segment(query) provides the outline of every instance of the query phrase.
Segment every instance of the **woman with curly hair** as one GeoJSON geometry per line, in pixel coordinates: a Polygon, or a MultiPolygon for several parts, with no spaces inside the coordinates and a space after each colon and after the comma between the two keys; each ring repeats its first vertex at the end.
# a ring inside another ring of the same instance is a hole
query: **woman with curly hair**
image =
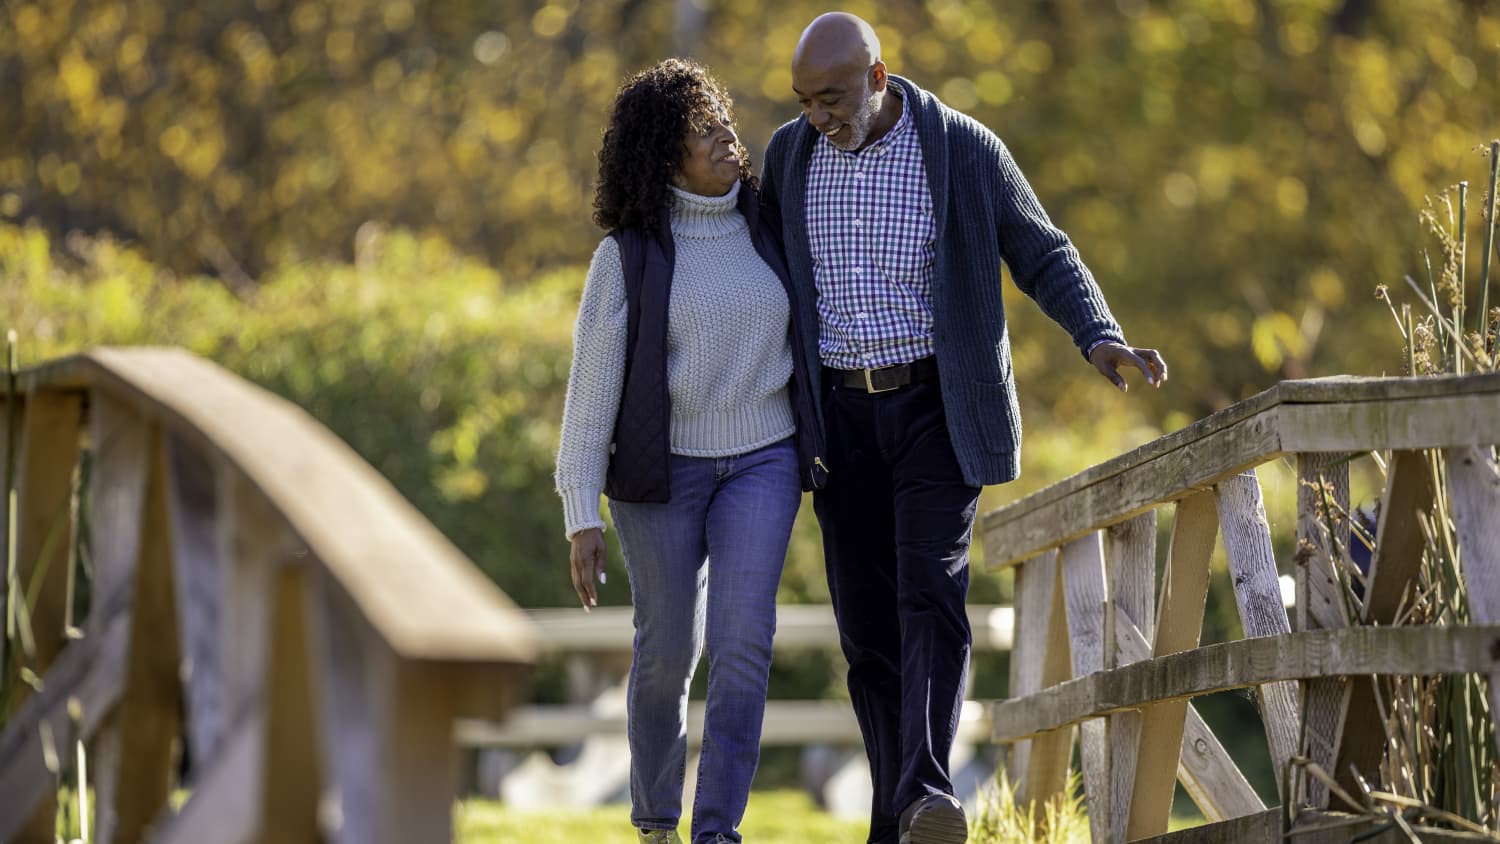
{"type": "Polygon", "coordinates": [[[800,341],[801,326],[776,223],[762,207],[748,156],[734,129],[729,95],[703,67],[671,58],[630,78],[619,91],[602,144],[594,219],[607,232],[593,255],[578,313],[556,477],[564,511],[573,582],[585,610],[596,605],[606,559],[599,496],[607,496],[630,580],[635,631],[627,704],[633,823],[642,842],[677,842],[685,766],[688,691],[696,664],[706,649],[709,671],[703,741],[691,828],[693,844],[736,842],[758,756],[775,622],[775,597],[801,492],[823,483],[821,430],[800,341]]]}

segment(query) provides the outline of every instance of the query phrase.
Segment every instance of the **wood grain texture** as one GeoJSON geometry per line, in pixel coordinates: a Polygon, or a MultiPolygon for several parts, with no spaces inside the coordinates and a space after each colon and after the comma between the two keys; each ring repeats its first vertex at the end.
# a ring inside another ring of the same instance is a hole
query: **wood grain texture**
{"type": "MultiPolygon", "coordinates": [[[[1158,658],[1192,649],[1198,646],[1207,594],[1209,563],[1220,526],[1213,494],[1201,491],[1177,502],[1158,614],[1158,624],[1153,645],[1153,655],[1158,658]]],[[[1166,830],[1180,756],[1187,706],[1185,702],[1166,701],[1141,708],[1141,726],[1136,754],[1136,768],[1127,823],[1127,839],[1157,834],[1166,830]]]]}
{"type": "Polygon", "coordinates": [[[103,844],[140,841],[165,805],[175,783],[176,760],[173,748],[181,727],[179,669],[180,662],[165,482],[166,469],[159,432],[148,429],[145,437],[147,478],[140,545],[130,597],[131,613],[125,687],[118,710],[96,744],[93,763],[98,821],[95,839],[103,844]]]}
{"type": "MultiPolygon", "coordinates": [[[[1058,562],[1056,550],[1050,550],[1015,567],[1015,603],[1013,644],[1008,690],[1009,698],[1021,698],[1039,691],[1042,687],[1043,668],[1046,660],[1047,636],[1058,562]]],[[[1007,760],[1007,772],[1010,782],[1018,784],[1025,780],[1029,764],[1031,744],[1029,740],[1012,747],[1007,760]]]]}
{"type": "Polygon", "coordinates": [[[538,649],[533,630],[506,596],[349,447],[298,407],[208,362],[176,349],[142,348],[101,348],[27,372],[22,378],[26,390],[88,388],[121,400],[214,459],[237,468],[276,506],[317,559],[341,581],[394,650],[404,657],[502,664],[534,662],[538,649]]]}
{"type": "Polygon", "coordinates": [[[226,711],[224,675],[224,631],[219,627],[226,598],[223,589],[225,563],[219,533],[220,508],[214,467],[202,454],[178,437],[167,435],[166,448],[169,466],[168,489],[174,578],[177,594],[177,619],[185,662],[183,683],[190,751],[194,766],[216,755],[226,734],[226,711]]]}
{"type": "Polygon", "coordinates": [[[1410,602],[1412,590],[1418,579],[1425,542],[1421,522],[1434,508],[1435,493],[1430,456],[1424,451],[1403,450],[1393,452],[1389,460],[1374,553],[1368,578],[1370,583],[1363,614],[1364,622],[1393,624],[1402,605],[1410,602]]]}
{"type": "MultiPolygon", "coordinates": [[[[1106,592],[1102,537],[1096,533],[1073,541],[1062,547],[1061,553],[1072,676],[1081,677],[1104,670],[1104,614],[1106,592]]],[[[1090,719],[1080,725],[1081,760],[1091,832],[1095,840],[1105,840],[1109,837],[1110,798],[1109,748],[1106,722],[1102,719],[1090,719]]]]}
{"type": "Polygon", "coordinates": [[[1173,700],[1229,689],[1319,677],[1362,674],[1423,674],[1491,673],[1500,662],[1500,624],[1459,627],[1359,627],[1254,638],[1204,647],[1196,650],[1123,667],[1045,689],[1025,699],[996,702],[992,714],[996,740],[1010,741],[1076,723],[1083,719],[1142,706],[1148,702],[1173,700]]]}
{"type": "Polygon", "coordinates": [[[1186,490],[1210,486],[1229,476],[1289,452],[1330,452],[1491,444],[1500,438],[1500,379],[1492,374],[1430,379],[1322,379],[1285,383],[1117,458],[1098,465],[986,515],[981,522],[992,566],[1023,560],[1038,551],[1130,517],[1156,504],[1175,499],[1186,490]]]}
{"type": "MultiPolygon", "coordinates": [[[[27,631],[12,630],[12,642],[18,633],[33,641],[32,653],[23,648],[14,649],[14,665],[27,664],[40,676],[66,644],[65,625],[68,604],[71,555],[71,497],[80,444],[82,413],[80,397],[75,394],[42,394],[27,400],[16,464],[16,553],[13,588],[6,593],[13,608],[24,602],[24,610],[15,614],[26,623],[27,631]]],[[[15,704],[25,696],[28,687],[21,682],[15,704]]]]}
{"type": "MultiPolygon", "coordinates": [[[[1222,536],[1240,618],[1247,638],[1279,636],[1290,632],[1290,624],[1281,595],[1275,558],[1258,480],[1253,471],[1222,481],[1216,489],[1222,536]]],[[[1278,784],[1289,761],[1298,752],[1301,717],[1299,688],[1293,683],[1272,683],[1256,689],[1278,784]]]]}
{"type": "MultiPolygon", "coordinates": [[[[22,665],[41,677],[66,645],[66,626],[71,595],[72,531],[71,495],[80,442],[81,404],[78,394],[42,394],[27,398],[16,460],[16,552],[7,589],[4,622],[9,631],[9,687],[15,690],[8,707],[14,713],[30,693],[30,686],[20,678],[22,665]]],[[[52,843],[56,799],[44,794],[17,840],[52,843]]]]}
{"type": "MultiPolygon", "coordinates": [[[[1071,761],[1074,731],[1071,724],[1063,728],[1034,736],[1031,745],[1027,776],[1018,785],[1018,799],[1024,802],[1046,802],[1065,788],[1071,761]]],[[[1046,625],[1045,652],[1041,672],[1041,688],[1053,687],[1071,678],[1071,651],[1067,627],[1065,587],[1063,581],[1063,569],[1060,561],[1050,569],[1054,579],[1046,625]]]]}
{"type": "MultiPolygon", "coordinates": [[[[1461,551],[1461,566],[1471,621],[1488,624],[1500,622],[1500,476],[1491,449],[1487,446],[1447,450],[1446,454],[1452,514],[1461,551]]],[[[1490,712],[1500,712],[1500,673],[1491,672],[1487,683],[1490,712]]],[[[1500,730],[1492,738],[1500,750],[1500,730]]]]}
{"type": "MultiPolygon", "coordinates": [[[[1435,495],[1430,452],[1405,450],[1393,452],[1388,460],[1386,478],[1363,611],[1363,623],[1393,624],[1404,606],[1408,606],[1417,589],[1425,541],[1421,524],[1434,508],[1435,495]]],[[[1358,771],[1368,781],[1376,781],[1385,750],[1386,734],[1370,678],[1351,678],[1350,698],[1335,773],[1338,783],[1353,794],[1358,787],[1351,770],[1358,771]]]]}
{"type": "MultiPolygon", "coordinates": [[[[1185,706],[1186,715],[1176,777],[1208,821],[1214,822],[1256,813],[1266,808],[1258,795],[1192,704],[1185,706]]],[[[1125,615],[1116,617],[1121,666],[1150,659],[1151,647],[1142,634],[1125,615]]],[[[1127,712],[1108,716],[1112,719],[1130,717],[1137,713],[1127,712]]],[[[1123,828],[1109,840],[1123,840],[1123,828]]],[[[1112,760],[1118,772],[1120,758],[1112,760]]],[[[1136,752],[1137,747],[1130,747],[1130,753],[1136,752]]]]}
{"type": "MultiPolygon", "coordinates": [[[[1156,511],[1152,510],[1109,528],[1104,539],[1111,611],[1106,614],[1106,632],[1113,632],[1123,624],[1133,630],[1138,641],[1121,642],[1118,635],[1107,636],[1106,669],[1150,658],[1155,623],[1156,511]]],[[[1142,722],[1140,713],[1128,712],[1109,716],[1107,722],[1110,772],[1109,841],[1123,840],[1134,786],[1142,722]]]]}
{"type": "MultiPolygon", "coordinates": [[[[1338,629],[1349,625],[1345,580],[1352,568],[1350,554],[1351,526],[1346,515],[1350,513],[1349,467],[1346,454],[1306,453],[1298,455],[1298,547],[1294,558],[1296,566],[1298,629],[1338,629]]],[[[1303,711],[1301,754],[1327,771],[1335,771],[1352,681],[1348,678],[1325,678],[1304,682],[1302,690],[1303,711]]],[[[1301,777],[1301,793],[1292,798],[1298,805],[1321,809],[1328,806],[1328,790],[1320,779],[1301,777]]]]}

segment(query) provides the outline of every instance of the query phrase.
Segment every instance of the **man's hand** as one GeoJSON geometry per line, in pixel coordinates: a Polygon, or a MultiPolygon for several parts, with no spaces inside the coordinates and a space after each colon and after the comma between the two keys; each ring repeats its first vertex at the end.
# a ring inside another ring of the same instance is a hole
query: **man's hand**
{"type": "Polygon", "coordinates": [[[1159,388],[1167,378],[1167,366],[1160,354],[1154,349],[1128,347],[1119,343],[1109,341],[1098,344],[1090,353],[1089,359],[1099,372],[1124,393],[1129,388],[1119,369],[1122,365],[1135,367],[1143,373],[1150,384],[1159,388]]]}
{"type": "Polygon", "coordinates": [[[582,531],[572,537],[570,555],[573,584],[586,612],[597,605],[597,593],[594,580],[596,576],[600,584],[605,583],[605,547],[601,528],[590,528],[582,531]]]}

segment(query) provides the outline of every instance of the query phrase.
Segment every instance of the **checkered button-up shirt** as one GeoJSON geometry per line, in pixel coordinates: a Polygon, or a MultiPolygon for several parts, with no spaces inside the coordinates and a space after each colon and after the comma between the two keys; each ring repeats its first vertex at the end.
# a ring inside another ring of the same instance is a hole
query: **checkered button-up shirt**
{"type": "Polygon", "coordinates": [[[874,368],[913,361],[933,354],[933,291],[935,233],[933,206],[919,140],[908,109],[904,107],[898,122],[884,137],[856,152],[840,150],[823,137],[818,140],[809,162],[806,213],[820,324],[820,354],[824,364],[839,369],[874,368]]]}

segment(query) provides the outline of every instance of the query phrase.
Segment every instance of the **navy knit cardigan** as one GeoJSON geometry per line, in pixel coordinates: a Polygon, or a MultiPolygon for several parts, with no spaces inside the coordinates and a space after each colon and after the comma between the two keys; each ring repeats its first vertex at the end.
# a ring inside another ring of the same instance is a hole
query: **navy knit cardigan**
{"type": "MultiPolygon", "coordinates": [[[[1093,277],[1066,234],[1053,225],[1002,141],[979,122],[950,108],[908,80],[893,75],[889,78],[901,87],[921,145],[935,216],[934,339],[948,429],[966,481],[974,485],[1004,483],[1018,476],[1022,427],[1014,382],[1001,288],[1001,264],[1009,265],[1017,286],[1068,332],[1082,353],[1101,340],[1123,341],[1123,335],[1093,277]]],[[[779,127],[768,145],[761,182],[764,201],[780,210],[790,274],[800,293],[796,300],[804,310],[802,341],[809,360],[819,360],[815,286],[806,220],[807,167],[819,134],[803,116],[779,127]]],[[[835,482],[839,467],[829,466],[835,482]]]]}

